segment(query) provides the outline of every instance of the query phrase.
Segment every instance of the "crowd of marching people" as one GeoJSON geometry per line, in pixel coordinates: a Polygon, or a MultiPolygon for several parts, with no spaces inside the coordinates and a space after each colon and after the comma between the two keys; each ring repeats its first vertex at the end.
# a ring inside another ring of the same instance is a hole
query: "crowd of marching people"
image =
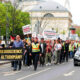
{"type": "MultiPolygon", "coordinates": [[[[41,38],[41,40],[38,40],[37,36],[36,38],[32,38],[31,41],[27,41],[27,43],[25,39],[21,40],[20,36],[18,35],[17,35],[15,40],[13,42],[12,40],[8,47],[11,48],[17,48],[22,47],[24,51],[23,54],[23,60],[21,61],[16,61],[18,60],[12,61],[11,62],[11,66],[12,66],[14,71],[16,71],[17,69],[17,67],[19,71],[20,69],[21,70],[22,65],[22,61],[24,66],[28,66],[28,68],[32,67],[33,64],[35,72],[37,70],[37,66],[39,65],[42,66],[46,66],[44,65],[48,66],[52,65],[53,62],[55,65],[60,64],[64,62],[68,62],[69,59],[74,57],[74,55],[77,49],[80,45],[80,41],[68,40],[64,41],[59,38],[56,40],[44,40],[44,38],[41,38]],[[18,67],[16,66],[19,66],[19,68],[18,67]]],[[[4,46],[0,44],[0,48],[3,48],[4,46]]]]}

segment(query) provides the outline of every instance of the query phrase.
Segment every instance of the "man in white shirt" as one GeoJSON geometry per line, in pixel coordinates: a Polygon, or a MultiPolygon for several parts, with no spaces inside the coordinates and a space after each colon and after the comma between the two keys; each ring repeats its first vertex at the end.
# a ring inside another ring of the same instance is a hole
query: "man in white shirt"
{"type": "Polygon", "coordinates": [[[55,47],[55,64],[60,63],[60,59],[61,49],[62,47],[59,41],[57,39],[54,49],[55,47]]]}

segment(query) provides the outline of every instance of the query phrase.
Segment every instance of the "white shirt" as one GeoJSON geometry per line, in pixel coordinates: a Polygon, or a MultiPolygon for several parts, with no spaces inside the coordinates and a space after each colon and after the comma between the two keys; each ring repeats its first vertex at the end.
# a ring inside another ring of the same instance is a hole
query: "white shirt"
{"type": "Polygon", "coordinates": [[[58,48],[59,51],[62,47],[61,44],[57,44],[58,48]]]}
{"type": "Polygon", "coordinates": [[[42,54],[43,52],[43,43],[41,43],[41,44],[42,54]]]}
{"type": "Polygon", "coordinates": [[[58,45],[56,43],[55,45],[55,51],[59,50],[58,49],[58,45]]]}

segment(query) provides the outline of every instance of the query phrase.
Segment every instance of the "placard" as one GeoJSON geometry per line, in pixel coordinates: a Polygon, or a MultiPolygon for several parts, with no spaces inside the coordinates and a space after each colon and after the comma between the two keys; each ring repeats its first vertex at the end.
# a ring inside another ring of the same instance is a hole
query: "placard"
{"type": "Polygon", "coordinates": [[[32,30],[31,25],[26,25],[22,27],[24,35],[29,34],[33,33],[32,32],[32,30]]]}
{"type": "Polygon", "coordinates": [[[8,48],[3,48],[5,49],[0,49],[0,60],[22,60],[23,58],[23,49],[21,48],[10,48],[12,49],[8,48]]]}

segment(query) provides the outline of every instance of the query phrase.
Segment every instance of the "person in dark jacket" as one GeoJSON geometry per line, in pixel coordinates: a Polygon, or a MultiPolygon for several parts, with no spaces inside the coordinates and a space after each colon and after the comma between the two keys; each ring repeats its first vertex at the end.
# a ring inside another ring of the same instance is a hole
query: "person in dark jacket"
{"type": "Polygon", "coordinates": [[[24,46],[23,51],[24,51],[23,58],[23,65],[25,65],[26,67],[27,63],[27,54],[26,56],[27,52],[27,47],[28,45],[25,38],[23,41],[24,46]]]}
{"type": "Polygon", "coordinates": [[[32,44],[32,49],[33,61],[34,69],[36,72],[38,63],[39,58],[39,54],[41,57],[41,48],[40,43],[39,43],[37,38],[35,38],[33,43],[32,44]]]}
{"type": "Polygon", "coordinates": [[[43,66],[45,62],[46,49],[46,43],[44,42],[44,38],[41,38],[41,44],[40,42],[41,49],[41,53],[42,55],[40,57],[40,65],[42,65],[43,66]]]}
{"type": "Polygon", "coordinates": [[[31,46],[31,42],[29,40],[27,50],[28,51],[27,54],[27,65],[30,66],[32,65],[32,57],[31,50],[32,52],[31,48],[32,50],[31,46]]]}
{"type": "Polygon", "coordinates": [[[64,53],[64,60],[65,58],[67,63],[68,62],[68,58],[69,48],[69,44],[67,40],[64,45],[64,50],[65,48],[64,53]]]}
{"type": "Polygon", "coordinates": [[[64,60],[64,45],[62,41],[61,46],[62,46],[61,51],[60,58],[60,62],[61,64],[64,60]]]}
{"type": "MultiPolygon", "coordinates": [[[[11,40],[10,45],[9,43],[9,48],[12,48],[14,41],[15,40],[11,40]]],[[[11,61],[11,67],[14,67],[14,61],[11,61]]]]}

